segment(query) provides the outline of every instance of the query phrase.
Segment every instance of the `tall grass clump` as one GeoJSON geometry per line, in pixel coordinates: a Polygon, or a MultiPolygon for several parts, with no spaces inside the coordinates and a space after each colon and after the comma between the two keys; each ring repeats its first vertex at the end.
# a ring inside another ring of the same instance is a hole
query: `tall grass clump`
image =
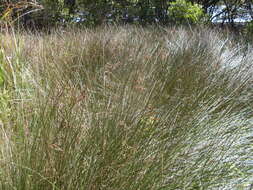
{"type": "Polygon", "coordinates": [[[251,183],[250,175],[252,171],[252,81],[252,54],[239,44],[235,43],[229,36],[225,37],[215,31],[203,28],[188,30],[181,28],[145,28],[125,26],[78,30],[79,29],[56,30],[49,34],[31,34],[27,33],[7,34],[1,36],[0,72],[1,80],[1,122],[0,183],[1,189],[69,189],[99,190],[104,189],[126,189],[130,190],[143,189],[244,189],[250,187],[251,183]]]}

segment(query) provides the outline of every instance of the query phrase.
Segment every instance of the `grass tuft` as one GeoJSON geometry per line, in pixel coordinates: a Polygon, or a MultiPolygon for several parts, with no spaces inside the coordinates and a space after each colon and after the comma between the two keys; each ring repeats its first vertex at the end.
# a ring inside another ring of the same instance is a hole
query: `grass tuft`
{"type": "Polygon", "coordinates": [[[183,28],[145,28],[130,26],[77,30],[79,29],[56,30],[49,34],[33,34],[23,33],[3,34],[0,38],[0,127],[1,131],[0,140],[0,183],[1,189],[66,189],[70,190],[83,189],[95,190],[106,189],[149,189],[153,190],[170,189],[244,189],[249,187],[251,182],[250,175],[252,168],[252,85],[252,56],[250,50],[235,41],[230,37],[206,28],[188,30],[183,28]]]}

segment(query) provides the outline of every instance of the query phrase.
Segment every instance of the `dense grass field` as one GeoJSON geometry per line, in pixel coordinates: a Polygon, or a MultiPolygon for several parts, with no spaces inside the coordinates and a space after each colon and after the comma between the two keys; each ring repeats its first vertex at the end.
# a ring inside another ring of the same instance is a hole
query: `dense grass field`
{"type": "Polygon", "coordinates": [[[95,29],[78,29],[56,30],[48,34],[30,34],[26,32],[14,32],[7,34],[0,34],[0,183],[0,189],[7,190],[164,190],[250,189],[253,182],[253,129],[253,63],[252,47],[234,40],[232,36],[214,30],[203,28],[192,29],[176,28],[145,28],[130,26],[120,27],[103,27],[95,29]]]}

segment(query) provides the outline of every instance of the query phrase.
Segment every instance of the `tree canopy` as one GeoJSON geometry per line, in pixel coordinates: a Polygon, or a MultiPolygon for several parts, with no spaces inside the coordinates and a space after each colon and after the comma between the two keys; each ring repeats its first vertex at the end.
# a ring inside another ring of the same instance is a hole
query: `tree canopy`
{"type": "Polygon", "coordinates": [[[209,21],[219,18],[221,22],[226,22],[232,25],[234,24],[236,18],[250,17],[248,19],[253,19],[253,12],[252,8],[253,0],[20,0],[0,0],[0,21],[8,21],[8,22],[17,20],[26,27],[47,27],[60,24],[61,25],[70,24],[68,23],[87,25],[97,25],[110,22],[125,23],[136,23],[145,24],[156,23],[163,24],[176,23],[180,22],[186,18],[191,22],[198,22],[203,15],[204,14],[209,15],[209,21]],[[184,12],[188,15],[182,13],[184,12]]]}

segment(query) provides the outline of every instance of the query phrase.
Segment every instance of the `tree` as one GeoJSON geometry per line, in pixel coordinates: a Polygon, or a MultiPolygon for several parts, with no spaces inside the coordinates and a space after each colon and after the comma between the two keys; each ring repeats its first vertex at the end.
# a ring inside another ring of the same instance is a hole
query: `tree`
{"type": "Polygon", "coordinates": [[[70,14],[75,12],[76,2],[76,0],[64,0],[64,6],[68,8],[69,10],[69,12],[70,14]]]}
{"type": "Polygon", "coordinates": [[[245,17],[250,14],[253,20],[252,0],[20,0],[0,0],[0,20],[19,20],[18,24],[22,24],[28,28],[36,28],[51,27],[55,25],[62,24],[75,23],[93,25],[99,25],[106,22],[128,23],[137,22],[144,24],[156,23],[167,24],[170,22],[179,23],[197,23],[202,20],[203,15],[207,14],[212,15],[218,7],[222,5],[224,7],[221,12],[213,16],[213,19],[221,15],[223,20],[233,25],[235,17],[245,17]]]}

